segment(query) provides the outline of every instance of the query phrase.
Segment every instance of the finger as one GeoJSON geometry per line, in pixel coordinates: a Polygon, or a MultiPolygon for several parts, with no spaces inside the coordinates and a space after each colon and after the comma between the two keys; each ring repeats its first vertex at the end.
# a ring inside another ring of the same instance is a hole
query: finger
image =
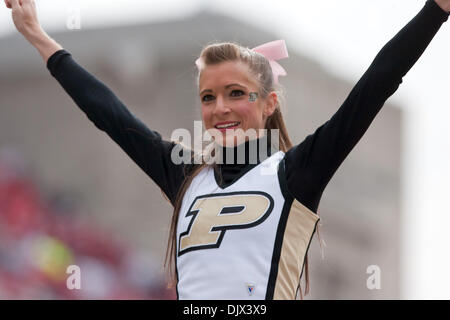
{"type": "Polygon", "coordinates": [[[25,8],[26,7],[33,8],[34,6],[34,1],[30,0],[18,0],[21,2],[21,6],[25,8]]]}
{"type": "Polygon", "coordinates": [[[12,8],[10,2],[8,0],[4,0],[6,7],[10,9],[12,8]]]}
{"type": "Polygon", "coordinates": [[[20,7],[19,0],[9,0],[11,5],[12,9],[15,9],[20,7]]]}

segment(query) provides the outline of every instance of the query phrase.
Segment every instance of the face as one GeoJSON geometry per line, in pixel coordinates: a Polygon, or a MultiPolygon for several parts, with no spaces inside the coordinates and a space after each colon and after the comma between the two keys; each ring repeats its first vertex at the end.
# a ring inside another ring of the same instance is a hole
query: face
{"type": "Polygon", "coordinates": [[[251,92],[259,92],[259,86],[256,80],[252,78],[248,68],[244,63],[236,61],[227,61],[219,64],[207,66],[202,72],[199,81],[199,94],[201,103],[202,117],[204,125],[206,130],[217,129],[216,133],[221,133],[221,138],[214,139],[219,145],[233,146],[237,145],[249,139],[248,135],[242,133],[249,129],[254,129],[259,137],[259,129],[264,129],[266,120],[275,110],[277,98],[276,93],[272,92],[263,100],[259,94],[255,102],[249,99],[251,92]]]}

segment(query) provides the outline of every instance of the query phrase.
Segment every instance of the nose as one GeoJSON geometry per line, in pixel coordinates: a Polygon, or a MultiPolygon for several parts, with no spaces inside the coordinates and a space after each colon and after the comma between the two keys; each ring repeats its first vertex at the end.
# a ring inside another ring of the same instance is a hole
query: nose
{"type": "Polygon", "coordinates": [[[227,99],[224,99],[222,95],[219,95],[216,99],[216,103],[214,109],[214,114],[226,114],[230,112],[231,110],[226,100],[227,99]]]}

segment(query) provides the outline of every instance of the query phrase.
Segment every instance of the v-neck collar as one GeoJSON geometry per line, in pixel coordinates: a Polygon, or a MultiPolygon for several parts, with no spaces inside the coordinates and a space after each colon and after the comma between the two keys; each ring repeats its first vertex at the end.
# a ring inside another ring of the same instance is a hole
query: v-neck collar
{"type": "Polygon", "coordinates": [[[216,166],[215,165],[214,176],[217,186],[223,190],[229,187],[238,181],[243,176],[262,162],[271,156],[271,151],[270,134],[256,139],[252,142],[257,144],[257,156],[250,157],[250,139],[238,146],[231,147],[223,147],[220,149],[224,157],[224,163],[216,166]],[[238,149],[243,147],[245,148],[245,156],[244,163],[241,164],[237,163],[237,155],[238,149]],[[260,144],[266,144],[267,150],[267,158],[260,159],[260,144]],[[233,152],[234,158],[230,165],[226,158],[228,148],[229,149],[234,149],[233,152]],[[231,180],[225,181],[224,176],[228,179],[231,175],[233,177],[231,180]],[[249,161],[256,158],[256,163],[249,163],[254,161],[249,161]]]}

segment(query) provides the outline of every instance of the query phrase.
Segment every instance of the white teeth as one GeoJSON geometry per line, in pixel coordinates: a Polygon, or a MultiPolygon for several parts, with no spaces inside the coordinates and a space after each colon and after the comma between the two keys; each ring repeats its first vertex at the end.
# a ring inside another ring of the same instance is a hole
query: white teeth
{"type": "Polygon", "coordinates": [[[235,126],[239,124],[239,122],[234,122],[236,123],[232,123],[221,125],[216,125],[216,128],[220,129],[221,128],[226,128],[235,126]]]}

